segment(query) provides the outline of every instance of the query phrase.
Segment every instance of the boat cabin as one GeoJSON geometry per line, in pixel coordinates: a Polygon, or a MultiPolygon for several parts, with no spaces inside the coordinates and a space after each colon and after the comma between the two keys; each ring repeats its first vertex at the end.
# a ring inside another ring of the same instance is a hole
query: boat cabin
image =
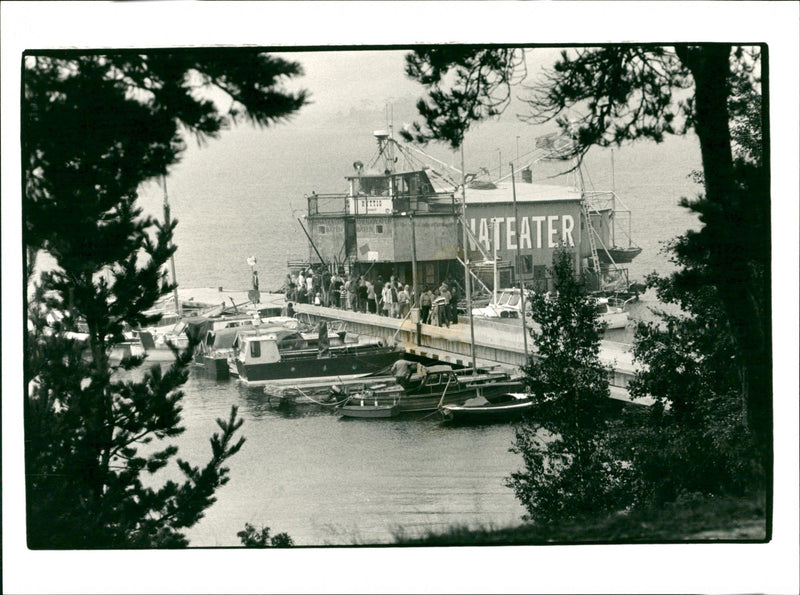
{"type": "MultiPolygon", "coordinates": [[[[522,307],[519,288],[504,288],[497,291],[487,306],[480,308],[474,308],[472,312],[474,316],[481,316],[491,318],[519,318],[520,316],[522,307]]],[[[529,303],[526,308],[530,311],[529,303]]],[[[530,292],[525,291],[528,296],[530,292]]]]}
{"type": "Polygon", "coordinates": [[[245,331],[238,334],[232,345],[233,350],[236,358],[246,364],[267,363],[280,362],[282,353],[309,350],[309,344],[299,332],[286,329],[275,329],[265,331],[261,330],[256,334],[252,331],[245,331]]]}
{"type": "MultiPolygon", "coordinates": [[[[269,363],[280,361],[282,355],[295,354],[309,354],[319,350],[319,336],[316,332],[304,333],[283,327],[240,330],[232,344],[234,357],[246,364],[269,363]]],[[[347,343],[345,332],[328,332],[328,347],[341,347],[347,343]]]]}

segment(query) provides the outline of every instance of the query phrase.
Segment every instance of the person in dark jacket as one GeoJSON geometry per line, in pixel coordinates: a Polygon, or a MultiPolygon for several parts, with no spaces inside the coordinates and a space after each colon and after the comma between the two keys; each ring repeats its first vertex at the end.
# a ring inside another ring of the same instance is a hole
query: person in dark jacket
{"type": "Polygon", "coordinates": [[[359,279],[357,291],[358,307],[360,312],[365,313],[367,310],[368,288],[367,287],[365,278],[362,275],[359,279]]]}
{"type": "Polygon", "coordinates": [[[376,302],[376,311],[379,315],[383,315],[383,296],[384,282],[381,275],[378,275],[374,285],[375,296],[376,302]]]}
{"type": "Polygon", "coordinates": [[[454,324],[458,323],[458,310],[459,290],[458,286],[455,282],[451,282],[451,295],[449,307],[449,311],[451,318],[451,322],[454,324]]]}

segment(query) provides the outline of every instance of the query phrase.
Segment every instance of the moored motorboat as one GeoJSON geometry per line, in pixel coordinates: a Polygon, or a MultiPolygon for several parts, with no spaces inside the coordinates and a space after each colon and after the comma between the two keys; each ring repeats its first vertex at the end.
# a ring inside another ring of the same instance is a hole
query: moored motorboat
{"type": "MultiPolygon", "coordinates": [[[[472,309],[473,316],[492,318],[520,318],[522,310],[522,302],[519,288],[502,288],[494,292],[489,302],[486,306],[472,309]]],[[[530,309],[529,302],[526,301],[526,313],[530,318],[530,309]]],[[[530,294],[526,290],[526,297],[529,298],[530,294]]]]}
{"type": "Polygon", "coordinates": [[[451,423],[489,423],[512,420],[520,417],[531,409],[533,403],[529,393],[508,392],[497,395],[492,395],[472,398],[461,404],[446,404],[438,407],[445,421],[451,423]]]}
{"type": "Polygon", "coordinates": [[[612,329],[625,328],[629,320],[629,313],[625,308],[626,304],[618,301],[612,298],[602,298],[596,298],[596,307],[600,320],[605,323],[607,329],[612,329]]]}
{"type": "Polygon", "coordinates": [[[397,377],[398,384],[402,389],[402,395],[397,399],[397,387],[372,390],[369,397],[373,405],[388,405],[397,400],[398,413],[424,412],[435,411],[443,404],[459,404],[472,397],[497,395],[510,391],[521,390],[521,380],[512,377],[509,373],[498,369],[481,369],[477,370],[467,369],[455,370],[449,365],[424,366],[410,361],[412,373],[405,373],[397,377]]]}
{"type": "Polygon", "coordinates": [[[314,345],[299,332],[281,328],[239,334],[233,343],[233,354],[230,360],[240,380],[247,384],[264,384],[272,380],[329,377],[333,379],[365,375],[389,368],[404,353],[400,349],[386,345],[378,339],[361,337],[349,341],[340,334],[331,337],[324,331],[325,340],[314,345]]]}

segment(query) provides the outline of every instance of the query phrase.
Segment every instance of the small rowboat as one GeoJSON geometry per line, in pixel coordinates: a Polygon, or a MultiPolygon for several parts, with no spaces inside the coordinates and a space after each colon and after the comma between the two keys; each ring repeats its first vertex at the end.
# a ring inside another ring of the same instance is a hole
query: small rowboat
{"type": "Polygon", "coordinates": [[[339,412],[342,417],[360,418],[365,419],[388,418],[394,417],[399,414],[400,409],[398,401],[396,399],[391,403],[380,403],[377,399],[371,398],[370,394],[357,394],[348,399],[346,403],[339,407],[339,412]]]}
{"type": "Polygon", "coordinates": [[[485,397],[478,397],[468,400],[461,405],[442,405],[439,409],[446,422],[459,423],[487,423],[510,420],[521,416],[531,408],[533,403],[528,393],[505,393],[504,394],[485,397]]]}

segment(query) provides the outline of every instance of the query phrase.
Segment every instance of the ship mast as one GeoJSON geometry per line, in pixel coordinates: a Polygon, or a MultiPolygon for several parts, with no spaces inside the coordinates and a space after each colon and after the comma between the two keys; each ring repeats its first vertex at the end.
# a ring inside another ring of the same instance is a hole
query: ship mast
{"type": "Polygon", "coordinates": [[[472,371],[474,375],[477,369],[475,351],[475,340],[471,296],[471,279],[469,267],[468,242],[467,229],[466,202],[466,177],[464,161],[464,156],[463,137],[460,148],[461,167],[462,207],[462,220],[463,242],[465,277],[465,290],[470,332],[470,340],[472,371]]]}
{"type": "MultiPolygon", "coordinates": [[[[174,253],[170,256],[172,279],[174,286],[175,286],[173,290],[175,304],[175,308],[178,315],[182,315],[182,309],[178,294],[177,285],[176,271],[174,257],[174,253]]],[[[163,192],[163,205],[165,224],[167,228],[170,226],[170,208],[168,200],[167,185],[165,176],[162,175],[163,192]]]]}

